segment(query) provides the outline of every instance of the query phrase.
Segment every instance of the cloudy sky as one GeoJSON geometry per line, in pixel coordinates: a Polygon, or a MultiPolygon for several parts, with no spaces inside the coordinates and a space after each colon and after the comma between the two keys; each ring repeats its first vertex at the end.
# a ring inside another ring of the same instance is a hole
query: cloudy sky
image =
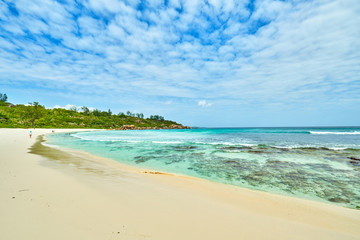
{"type": "Polygon", "coordinates": [[[106,111],[109,107],[114,113],[130,111],[162,115],[167,118],[192,126],[245,126],[299,126],[360,125],[360,0],[291,0],[287,1],[261,0],[206,0],[149,0],[0,0],[0,93],[7,93],[10,102],[21,103],[37,101],[49,108],[69,105],[95,107],[106,111]]]}

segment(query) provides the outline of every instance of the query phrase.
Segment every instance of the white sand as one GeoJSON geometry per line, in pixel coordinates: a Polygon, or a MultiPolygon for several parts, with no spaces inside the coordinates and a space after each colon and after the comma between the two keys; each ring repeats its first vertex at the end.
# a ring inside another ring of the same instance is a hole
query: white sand
{"type": "Polygon", "coordinates": [[[21,129],[0,129],[0,240],[34,239],[38,240],[71,239],[167,239],[328,239],[360,239],[360,211],[323,203],[259,192],[188,177],[156,174],[145,174],[143,170],[119,164],[114,161],[70,151],[71,157],[59,154],[59,159],[55,161],[46,159],[38,155],[28,154],[28,148],[35,143],[37,135],[52,132],[45,129],[35,129],[31,140],[28,135],[29,130],[21,129]]]}

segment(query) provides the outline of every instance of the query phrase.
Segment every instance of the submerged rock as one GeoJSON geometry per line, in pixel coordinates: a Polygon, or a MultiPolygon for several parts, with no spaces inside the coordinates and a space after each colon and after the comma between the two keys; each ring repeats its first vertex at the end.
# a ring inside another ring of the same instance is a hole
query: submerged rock
{"type": "Polygon", "coordinates": [[[360,165],[360,162],[358,161],[349,161],[349,163],[356,166],[360,165]]]}
{"type": "Polygon", "coordinates": [[[285,162],[277,160],[273,160],[269,159],[268,158],[267,163],[272,164],[284,164],[285,162]]]}
{"type": "Polygon", "coordinates": [[[259,150],[251,150],[247,152],[252,153],[260,154],[265,153],[265,151],[259,150]]]}
{"type": "Polygon", "coordinates": [[[349,203],[350,201],[349,200],[338,197],[336,197],[328,199],[329,201],[337,203],[349,203]]]}
{"type": "Polygon", "coordinates": [[[240,163],[238,161],[234,160],[227,160],[223,162],[226,164],[230,164],[231,166],[236,167],[240,165],[240,163]]]}
{"type": "Polygon", "coordinates": [[[360,161],[360,158],[350,157],[347,158],[349,159],[357,161],[360,161]]]}
{"type": "MultiPolygon", "coordinates": [[[[165,129],[191,129],[191,127],[187,126],[180,125],[174,124],[173,124],[169,126],[153,127],[138,127],[134,125],[123,125],[119,128],[114,129],[116,130],[149,130],[154,129],[152,130],[165,129]]],[[[108,129],[111,130],[113,129],[108,129]]]]}
{"type": "Polygon", "coordinates": [[[196,149],[196,147],[194,146],[178,146],[174,147],[174,150],[177,151],[183,151],[196,149]]]}
{"type": "Polygon", "coordinates": [[[225,147],[220,147],[217,149],[226,150],[243,150],[252,149],[252,147],[248,146],[223,146],[225,147]]]}
{"type": "Polygon", "coordinates": [[[355,166],[360,166],[360,159],[358,158],[352,157],[347,157],[347,158],[352,160],[350,161],[349,162],[349,163],[355,166]]]}
{"type": "Polygon", "coordinates": [[[151,159],[153,157],[141,156],[137,156],[133,158],[136,159],[135,162],[136,163],[138,164],[141,163],[145,162],[151,159]]]}

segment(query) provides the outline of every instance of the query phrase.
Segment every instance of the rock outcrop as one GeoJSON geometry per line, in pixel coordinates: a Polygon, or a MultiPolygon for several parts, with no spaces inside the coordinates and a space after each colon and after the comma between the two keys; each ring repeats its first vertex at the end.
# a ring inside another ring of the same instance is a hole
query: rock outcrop
{"type": "MultiPolygon", "coordinates": [[[[169,126],[159,127],[139,127],[132,125],[124,125],[119,128],[113,129],[116,130],[142,130],[159,129],[190,129],[192,128],[188,126],[176,125],[178,124],[173,124],[169,126]]],[[[113,130],[112,128],[111,130],[113,130]]]]}

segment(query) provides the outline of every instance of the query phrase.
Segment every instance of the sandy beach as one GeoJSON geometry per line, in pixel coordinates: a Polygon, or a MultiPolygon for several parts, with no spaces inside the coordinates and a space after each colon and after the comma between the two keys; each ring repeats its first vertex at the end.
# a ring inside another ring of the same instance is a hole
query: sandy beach
{"type": "MultiPolygon", "coordinates": [[[[38,136],[51,133],[51,129],[35,129],[30,140],[27,129],[0,129],[0,227],[0,239],[6,240],[23,239],[188,239],[342,239],[360,239],[360,211],[324,203],[261,192],[211,182],[195,178],[150,171],[120,164],[112,160],[98,157],[78,151],[60,149],[42,145],[38,136]],[[36,152],[42,155],[34,154],[28,152],[36,152]]],[[[77,130],[56,129],[56,132],[77,130]]]]}

